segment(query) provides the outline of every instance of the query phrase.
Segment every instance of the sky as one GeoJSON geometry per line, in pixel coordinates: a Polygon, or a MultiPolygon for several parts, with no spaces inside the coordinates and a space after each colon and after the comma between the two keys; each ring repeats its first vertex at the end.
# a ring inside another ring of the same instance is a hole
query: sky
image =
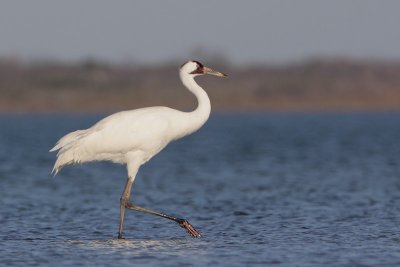
{"type": "Polygon", "coordinates": [[[399,60],[400,56],[400,1],[392,0],[337,0],[333,1],[315,0],[258,0],[243,1],[239,0],[148,0],[144,1],[122,0],[105,1],[101,0],[37,0],[33,1],[11,0],[2,0],[0,10],[0,57],[14,57],[26,60],[39,59],[53,59],[71,62],[93,58],[115,62],[139,62],[145,64],[156,64],[179,59],[188,59],[194,56],[205,57],[221,57],[235,64],[285,63],[319,57],[347,57],[399,60]]]}

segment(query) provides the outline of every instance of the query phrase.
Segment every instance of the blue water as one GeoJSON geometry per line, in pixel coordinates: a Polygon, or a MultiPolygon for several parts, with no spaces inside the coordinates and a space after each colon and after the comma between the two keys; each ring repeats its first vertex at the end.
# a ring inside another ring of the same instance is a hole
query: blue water
{"type": "Polygon", "coordinates": [[[400,266],[400,113],[384,113],[294,114],[240,114],[214,115],[198,133],[171,144],[150,162],[142,167],[133,187],[133,200],[136,204],[186,218],[204,235],[201,239],[190,238],[176,223],[149,215],[127,210],[124,228],[124,240],[116,240],[119,215],[119,200],[126,178],[125,167],[109,163],[96,163],[67,167],[54,179],[49,175],[56,155],[47,152],[58,138],[70,131],[91,126],[100,116],[0,115],[0,265],[9,266],[207,266],[400,266]]]}

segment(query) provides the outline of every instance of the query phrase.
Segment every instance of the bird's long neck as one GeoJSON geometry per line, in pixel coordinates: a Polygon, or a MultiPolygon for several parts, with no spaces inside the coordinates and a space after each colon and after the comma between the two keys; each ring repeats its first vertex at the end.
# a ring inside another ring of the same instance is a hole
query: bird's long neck
{"type": "Polygon", "coordinates": [[[186,123],[187,127],[188,134],[189,134],[199,129],[208,119],[211,111],[211,107],[210,100],[207,94],[196,82],[193,77],[183,73],[180,73],[180,77],[182,82],[187,89],[193,93],[196,97],[198,102],[198,106],[194,111],[186,113],[186,116],[188,119],[186,123]]]}

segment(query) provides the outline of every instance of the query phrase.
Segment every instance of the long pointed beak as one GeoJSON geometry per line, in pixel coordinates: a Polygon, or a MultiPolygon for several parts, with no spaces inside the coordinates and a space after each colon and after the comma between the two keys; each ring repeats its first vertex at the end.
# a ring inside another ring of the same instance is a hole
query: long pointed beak
{"type": "Polygon", "coordinates": [[[203,67],[204,74],[208,74],[220,77],[227,77],[227,75],[223,73],[213,70],[212,69],[207,67],[203,67]]]}

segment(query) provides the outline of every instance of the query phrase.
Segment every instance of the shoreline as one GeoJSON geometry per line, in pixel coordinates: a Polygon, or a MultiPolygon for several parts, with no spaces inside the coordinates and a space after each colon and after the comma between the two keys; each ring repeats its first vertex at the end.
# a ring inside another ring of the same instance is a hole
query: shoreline
{"type": "MultiPolygon", "coordinates": [[[[229,77],[223,80],[210,78],[198,77],[197,81],[209,94],[213,111],[288,112],[327,112],[349,110],[400,110],[400,62],[341,60],[332,60],[324,59],[283,66],[256,66],[245,68],[238,68],[215,64],[217,69],[228,73],[229,77]]],[[[0,113],[100,113],[134,109],[151,106],[165,106],[184,111],[193,110],[197,104],[194,96],[184,88],[179,79],[177,67],[173,64],[147,68],[123,66],[111,66],[104,63],[80,64],[70,65],[57,63],[23,65],[0,60],[0,113]]]]}

